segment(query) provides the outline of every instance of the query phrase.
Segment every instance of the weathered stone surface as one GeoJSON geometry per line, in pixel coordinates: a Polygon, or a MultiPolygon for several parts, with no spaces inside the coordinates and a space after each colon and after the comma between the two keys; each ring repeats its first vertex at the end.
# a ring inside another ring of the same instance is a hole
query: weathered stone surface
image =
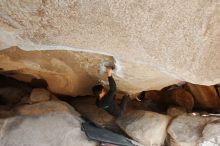
{"type": "Polygon", "coordinates": [[[168,124],[170,120],[170,117],[168,116],[152,112],[137,110],[136,111],[130,112],[125,115],[117,120],[118,125],[131,137],[142,144],[148,146],[152,146],[154,145],[159,146],[164,144],[164,141],[166,137],[166,129],[168,124]]]}
{"type": "Polygon", "coordinates": [[[1,52],[0,59],[1,63],[0,67],[6,71],[16,71],[22,74],[26,74],[30,77],[43,78],[47,80],[50,89],[59,93],[65,93],[71,95],[79,95],[88,92],[88,87],[81,83],[83,77],[88,86],[95,83],[99,79],[104,77],[96,72],[99,65],[107,58],[115,62],[118,69],[115,74],[119,90],[126,91],[131,93],[153,89],[159,89],[167,85],[183,80],[199,84],[204,84],[208,85],[215,84],[220,82],[219,66],[220,58],[219,42],[220,38],[219,19],[220,9],[218,1],[152,1],[148,0],[140,1],[82,1],[78,0],[72,1],[20,1],[9,0],[0,2],[0,41],[0,50],[13,46],[17,46],[23,49],[31,52],[23,52],[17,55],[19,51],[14,50],[10,53],[1,52]],[[46,51],[32,52],[34,50],[57,50],[55,51],[46,51]],[[96,61],[98,55],[102,61],[96,61]],[[72,50],[70,51],[57,51],[59,50],[72,50]],[[27,58],[31,55],[36,57],[27,58]],[[55,82],[60,84],[51,85],[55,82]],[[87,57],[86,52],[90,52],[87,57]]]}
{"type": "Polygon", "coordinates": [[[150,90],[148,91],[144,91],[144,97],[141,97],[145,100],[150,100],[156,102],[160,102],[161,100],[161,98],[160,93],[161,95],[160,91],[156,90],[150,90]]]}
{"type": "Polygon", "coordinates": [[[42,102],[34,104],[28,105],[29,104],[22,105],[18,105],[20,106],[15,107],[15,110],[16,114],[21,115],[38,115],[45,114],[51,112],[66,112],[70,113],[74,112],[73,108],[68,104],[66,102],[60,101],[49,101],[45,102],[42,102]]]}
{"type": "Polygon", "coordinates": [[[25,92],[21,90],[23,89],[12,87],[2,87],[4,88],[0,88],[0,103],[3,104],[14,104],[18,103],[21,99],[22,98],[26,95],[28,94],[25,92]]]}
{"type": "MultiPolygon", "coordinates": [[[[98,76],[99,75],[98,66],[101,62],[104,62],[112,59],[108,59],[111,57],[104,58],[100,55],[92,55],[88,53],[84,53],[80,52],[75,53],[70,51],[50,51],[38,52],[40,51],[32,52],[26,52],[15,49],[6,51],[8,55],[12,59],[0,59],[3,70],[14,70],[10,76],[14,76],[18,79],[20,79],[20,76],[31,75],[31,78],[28,79],[27,82],[31,82],[35,78],[40,79],[44,79],[47,81],[49,90],[55,93],[65,94],[74,96],[79,95],[86,95],[91,93],[91,88],[93,85],[98,83],[97,77],[91,78],[91,74],[98,76]],[[10,67],[9,64],[13,64],[13,67],[10,67]],[[91,70],[88,74],[87,70],[91,70]],[[14,53],[16,54],[16,59],[15,57],[14,53]],[[85,70],[83,69],[88,68],[85,70]]],[[[3,51],[0,55],[4,58],[3,51]]]]}
{"type": "Polygon", "coordinates": [[[143,101],[132,100],[128,102],[127,107],[125,112],[129,112],[135,110],[139,110],[150,111],[155,112],[159,112],[161,111],[157,109],[157,105],[153,103],[147,101],[141,100],[143,101]]]}
{"type": "Polygon", "coordinates": [[[203,130],[207,123],[212,121],[216,118],[207,117],[195,116],[184,115],[181,115],[174,119],[168,128],[169,140],[168,140],[171,146],[198,146],[202,133],[203,130]]]}
{"type": "Polygon", "coordinates": [[[187,91],[181,87],[177,87],[173,86],[172,87],[167,89],[168,90],[162,90],[161,96],[162,94],[162,99],[164,102],[164,104],[169,105],[176,105],[180,106],[184,108],[189,112],[191,112],[194,106],[194,99],[190,92],[187,91]]]}
{"type": "Polygon", "coordinates": [[[174,106],[170,106],[172,107],[169,107],[167,111],[167,115],[174,117],[185,114],[187,113],[186,109],[182,107],[174,106]]]}
{"type": "Polygon", "coordinates": [[[146,107],[147,106],[154,111],[159,112],[165,111],[167,110],[169,106],[180,106],[184,108],[189,112],[191,112],[194,105],[194,100],[192,95],[187,91],[183,89],[183,88],[176,85],[172,85],[162,89],[161,91],[155,90],[144,91],[139,95],[142,100],[142,102],[146,103],[146,107]]]}
{"type": "Polygon", "coordinates": [[[199,107],[207,109],[220,109],[220,97],[218,95],[214,86],[206,86],[198,85],[187,83],[186,87],[185,88],[191,92],[194,97],[194,99],[196,100],[196,104],[198,108],[199,107]]]}
{"type": "Polygon", "coordinates": [[[12,105],[16,104],[25,96],[29,96],[30,92],[31,92],[31,88],[27,86],[27,85],[22,82],[17,81],[17,80],[0,75],[0,104],[8,105],[12,105]]]}
{"type": "Polygon", "coordinates": [[[141,101],[136,103],[137,106],[138,104],[138,106],[143,108],[143,110],[147,110],[155,112],[164,112],[166,110],[167,106],[164,102],[164,101],[161,95],[161,92],[157,90],[150,90],[148,91],[144,91],[139,94],[138,97],[141,101]]]}
{"type": "Polygon", "coordinates": [[[200,141],[199,146],[216,146],[220,145],[220,119],[219,119],[217,120],[216,120],[207,124],[204,128],[202,132],[202,136],[200,141]]]}
{"type": "Polygon", "coordinates": [[[220,98],[220,84],[217,84],[215,87],[220,98]]]}
{"type": "Polygon", "coordinates": [[[5,118],[10,117],[15,115],[14,111],[9,107],[8,106],[0,105],[0,118],[5,118]]]}
{"type": "Polygon", "coordinates": [[[41,102],[50,100],[51,97],[50,96],[51,93],[47,90],[42,88],[36,88],[32,90],[30,97],[30,101],[33,103],[41,102]]]}
{"type": "Polygon", "coordinates": [[[97,125],[100,126],[105,127],[112,130],[116,131],[120,131],[118,126],[117,125],[115,121],[115,118],[108,113],[102,109],[98,108],[95,104],[95,99],[97,98],[90,96],[86,97],[82,97],[73,99],[72,98],[70,102],[73,107],[85,118],[91,121],[97,125]]]}
{"type": "MultiPolygon", "coordinates": [[[[29,85],[24,82],[16,80],[16,79],[5,76],[1,74],[0,75],[0,87],[10,87],[19,88],[19,89],[24,91],[25,92],[31,92],[31,87],[30,89],[29,85]]],[[[9,71],[5,73],[7,73],[7,75],[12,75],[13,73],[13,71],[9,71]]],[[[0,72],[4,69],[0,68],[0,72]]],[[[3,63],[2,61],[1,63],[3,63]]]]}
{"type": "Polygon", "coordinates": [[[36,116],[18,116],[11,118],[0,120],[0,131],[1,135],[0,136],[1,146],[96,146],[97,143],[88,140],[85,134],[81,129],[81,122],[80,118],[76,115],[72,115],[68,113],[51,113],[46,115],[36,116]]]}

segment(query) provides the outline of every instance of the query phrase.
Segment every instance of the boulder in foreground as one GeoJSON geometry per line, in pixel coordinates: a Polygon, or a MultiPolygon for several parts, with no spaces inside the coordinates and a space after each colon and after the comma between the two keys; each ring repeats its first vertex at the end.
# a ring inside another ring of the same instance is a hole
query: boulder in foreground
{"type": "Polygon", "coordinates": [[[26,104],[17,106],[14,110],[15,110],[16,114],[21,115],[37,115],[46,114],[52,112],[62,112],[73,113],[77,113],[73,109],[68,103],[61,101],[49,101],[45,102],[42,102],[33,104],[29,105],[31,104],[26,104]]]}
{"type": "Polygon", "coordinates": [[[219,118],[213,117],[191,116],[193,115],[181,115],[174,119],[168,128],[168,143],[172,146],[198,146],[207,146],[206,144],[210,143],[213,144],[209,146],[216,146],[220,144],[218,140],[220,136],[220,125],[219,118]]]}
{"type": "Polygon", "coordinates": [[[1,146],[26,146],[24,145],[31,146],[94,146],[98,145],[93,141],[89,141],[83,131],[81,131],[81,123],[79,117],[68,113],[51,113],[46,115],[36,116],[18,116],[11,118],[5,119],[0,121],[0,131],[1,135],[0,136],[1,146]]]}
{"type": "Polygon", "coordinates": [[[139,110],[135,110],[137,111],[129,112],[122,117],[117,120],[118,125],[131,137],[135,140],[139,142],[144,145],[148,146],[157,145],[155,146],[163,145],[166,137],[166,129],[168,124],[170,120],[170,117],[168,116],[152,112],[145,111],[139,110]]]}

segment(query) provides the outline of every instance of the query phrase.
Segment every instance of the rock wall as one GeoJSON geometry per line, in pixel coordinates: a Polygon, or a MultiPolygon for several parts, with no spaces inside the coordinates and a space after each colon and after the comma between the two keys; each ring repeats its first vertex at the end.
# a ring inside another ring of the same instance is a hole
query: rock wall
{"type": "Polygon", "coordinates": [[[134,93],[142,90],[159,89],[165,86],[182,80],[198,84],[212,85],[220,82],[219,66],[220,58],[220,31],[219,27],[220,23],[220,6],[219,1],[194,0],[178,1],[171,0],[163,1],[142,0],[140,1],[112,1],[107,0],[93,1],[80,0],[66,1],[62,0],[56,1],[48,0],[28,1],[18,0],[14,1],[10,0],[2,0],[0,3],[0,50],[16,46],[28,52],[15,49],[0,52],[1,68],[5,71],[18,71],[19,73],[31,75],[37,78],[43,78],[47,80],[51,90],[58,93],[63,93],[71,95],[79,95],[88,93],[88,86],[105,77],[97,72],[100,64],[109,59],[115,62],[118,69],[115,74],[117,81],[119,90],[134,93]],[[53,81],[57,83],[56,87],[51,85],[53,81]],[[44,51],[46,50],[57,50],[55,51],[44,51]]]}
{"type": "Polygon", "coordinates": [[[59,146],[71,146],[75,145],[82,146],[96,146],[97,144],[96,142],[90,141],[87,138],[85,134],[81,129],[81,122],[79,117],[66,113],[50,113],[45,115],[35,116],[17,116],[12,118],[4,119],[0,119],[0,129],[1,133],[0,138],[1,141],[0,146],[19,146],[23,145],[36,146],[40,145],[44,146],[48,145],[59,146]]]}
{"type": "MultiPolygon", "coordinates": [[[[180,87],[173,85],[165,88],[160,91],[150,91],[142,92],[144,96],[138,100],[130,100],[127,105],[123,115],[119,118],[114,118],[106,111],[95,106],[96,97],[92,96],[77,97],[75,98],[68,96],[57,97],[53,94],[44,88],[29,87],[29,84],[9,78],[0,75],[0,142],[0,146],[15,146],[26,145],[34,146],[38,145],[69,146],[69,145],[90,146],[96,145],[100,142],[93,141],[87,138],[85,134],[80,127],[82,122],[88,121],[99,127],[106,128],[123,135],[128,136],[138,142],[136,146],[158,146],[162,145],[173,146],[195,146],[220,145],[219,137],[220,121],[219,114],[212,114],[204,111],[189,113],[186,112],[187,106],[181,104],[178,106],[171,105],[167,105],[168,109],[160,113],[150,112],[149,110],[155,111],[152,104],[148,104],[147,100],[154,96],[157,102],[160,95],[166,93],[177,103],[187,103],[183,100],[188,100],[185,88],[187,85],[180,87]],[[181,99],[183,102],[177,102],[181,99]]],[[[188,89],[193,89],[193,96],[203,95],[201,101],[206,100],[206,104],[194,105],[205,109],[212,108],[214,113],[219,113],[219,107],[215,107],[219,101],[219,97],[214,96],[216,93],[212,86],[206,87],[192,84],[188,89]]],[[[107,133],[101,133],[110,137],[107,133]]],[[[170,97],[168,96],[161,96],[164,98],[170,97]]]]}
{"type": "MultiPolygon", "coordinates": [[[[14,95],[14,99],[21,98],[17,103],[10,106],[12,104],[2,104],[0,101],[0,146],[22,146],[26,145],[31,146],[47,146],[51,145],[56,146],[96,146],[98,142],[88,139],[84,131],[81,130],[81,125],[84,121],[81,116],[72,106],[65,102],[60,100],[54,95],[48,91],[42,88],[33,88],[29,94],[21,95],[14,95]]],[[[15,92],[19,90],[24,92],[23,89],[25,86],[20,83],[21,88],[4,87],[10,89],[11,92],[15,92]]],[[[9,95],[11,93],[5,92],[5,96],[9,95]]],[[[2,94],[4,91],[1,91],[2,94]]]]}

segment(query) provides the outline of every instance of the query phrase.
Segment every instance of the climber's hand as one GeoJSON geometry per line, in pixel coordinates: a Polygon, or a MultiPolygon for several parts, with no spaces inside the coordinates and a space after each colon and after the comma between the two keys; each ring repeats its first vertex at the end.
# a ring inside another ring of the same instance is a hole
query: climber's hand
{"type": "Polygon", "coordinates": [[[109,77],[113,75],[112,74],[113,71],[111,67],[106,67],[106,70],[107,74],[109,77]]]}

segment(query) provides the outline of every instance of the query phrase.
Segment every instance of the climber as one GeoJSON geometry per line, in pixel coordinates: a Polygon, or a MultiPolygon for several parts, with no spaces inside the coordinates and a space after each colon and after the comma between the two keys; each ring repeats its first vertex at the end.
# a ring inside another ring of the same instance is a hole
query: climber
{"type": "Polygon", "coordinates": [[[112,76],[113,69],[112,68],[112,67],[106,67],[106,71],[108,76],[109,86],[111,88],[107,91],[104,87],[103,85],[97,85],[93,86],[92,90],[94,95],[97,97],[96,102],[96,106],[105,110],[110,114],[117,118],[121,116],[124,112],[129,98],[128,96],[123,96],[123,98],[120,104],[118,105],[115,100],[116,88],[116,84],[112,76]]]}

